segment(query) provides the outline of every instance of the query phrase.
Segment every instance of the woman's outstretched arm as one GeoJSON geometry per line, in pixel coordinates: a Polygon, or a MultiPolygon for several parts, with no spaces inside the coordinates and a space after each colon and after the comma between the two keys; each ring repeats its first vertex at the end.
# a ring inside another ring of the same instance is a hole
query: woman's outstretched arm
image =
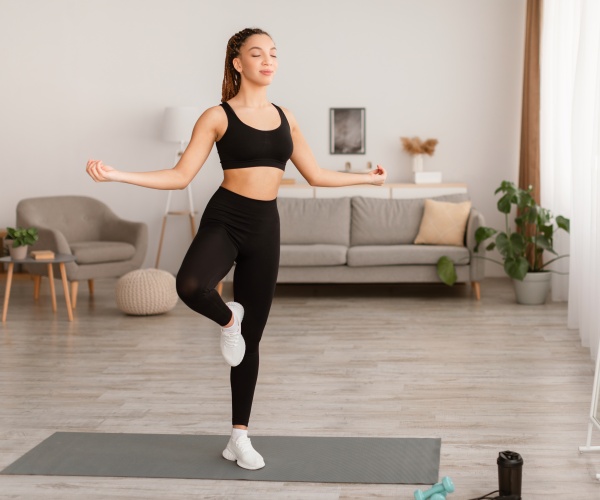
{"type": "Polygon", "coordinates": [[[364,184],[381,185],[385,182],[387,175],[386,170],[381,166],[377,164],[377,168],[370,172],[365,174],[338,172],[320,168],[292,113],[286,109],[285,112],[291,127],[293,146],[293,151],[291,160],[304,178],[306,179],[311,186],[332,187],[337,187],[364,184]]]}
{"type": "Polygon", "coordinates": [[[86,169],[87,173],[97,182],[121,182],[156,189],[172,190],[185,188],[200,170],[209,154],[218,135],[219,126],[223,126],[224,114],[218,107],[210,108],[204,112],[195,124],[190,141],[188,145],[177,164],[173,168],[168,169],[144,172],[131,172],[121,171],[104,164],[99,160],[88,160],[86,169]]]}

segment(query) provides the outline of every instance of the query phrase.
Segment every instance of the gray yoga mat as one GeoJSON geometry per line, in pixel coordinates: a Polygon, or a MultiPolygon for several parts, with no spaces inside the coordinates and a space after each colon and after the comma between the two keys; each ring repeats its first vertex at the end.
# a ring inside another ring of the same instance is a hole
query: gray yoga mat
{"type": "Polygon", "coordinates": [[[221,456],[229,436],[215,435],[185,435],[57,432],[39,444],[0,473],[4,475],[41,475],[207,479],[238,479],[289,482],[414,484],[432,484],[438,482],[441,440],[434,438],[381,438],[251,436],[252,444],[265,457],[266,467],[256,471],[247,471],[221,456]]]}

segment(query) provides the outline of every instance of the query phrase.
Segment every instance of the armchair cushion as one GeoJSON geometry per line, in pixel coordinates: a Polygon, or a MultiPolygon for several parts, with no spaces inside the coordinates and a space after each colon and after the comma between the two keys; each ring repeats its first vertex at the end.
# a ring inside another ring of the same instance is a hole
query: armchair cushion
{"type": "Polygon", "coordinates": [[[72,254],[74,255],[78,264],[91,264],[107,262],[117,262],[131,259],[135,254],[136,250],[134,246],[128,243],[109,241],[85,241],[83,242],[76,242],[70,244],[72,254]]]}

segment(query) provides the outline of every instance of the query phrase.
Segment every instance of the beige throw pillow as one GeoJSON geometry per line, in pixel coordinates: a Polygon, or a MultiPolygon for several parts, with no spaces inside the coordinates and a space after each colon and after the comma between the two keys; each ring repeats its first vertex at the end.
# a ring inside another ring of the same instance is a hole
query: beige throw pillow
{"type": "Polygon", "coordinates": [[[459,203],[443,202],[425,199],[424,212],[419,231],[413,243],[418,244],[443,245],[464,246],[464,238],[467,222],[470,212],[471,206],[471,202],[467,201],[459,203]]]}

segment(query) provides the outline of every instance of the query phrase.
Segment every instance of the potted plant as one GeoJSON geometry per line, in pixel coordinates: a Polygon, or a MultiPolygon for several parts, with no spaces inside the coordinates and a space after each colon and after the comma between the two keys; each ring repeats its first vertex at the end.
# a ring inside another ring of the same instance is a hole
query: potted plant
{"type": "MultiPolygon", "coordinates": [[[[544,304],[550,285],[551,274],[548,265],[569,255],[558,255],[553,246],[554,234],[556,230],[563,230],[568,233],[570,229],[570,220],[562,216],[555,216],[548,210],[538,205],[531,194],[531,186],[525,190],[508,181],[503,181],[494,194],[502,193],[497,203],[498,210],[505,215],[505,229],[501,231],[485,226],[478,228],[475,234],[476,244],[474,250],[476,254],[481,244],[493,238],[485,248],[489,251],[496,249],[502,258],[502,262],[492,258],[481,257],[503,266],[505,273],[513,280],[518,304],[544,304]],[[544,250],[554,254],[554,258],[544,262],[543,257],[544,250]],[[510,215],[515,208],[514,224],[517,230],[511,230],[510,215]]],[[[452,276],[455,276],[454,263],[445,256],[438,261],[438,274],[444,283],[453,284],[452,276]]],[[[472,259],[478,256],[472,255],[472,259]]]]}
{"type": "Polygon", "coordinates": [[[12,243],[9,247],[11,258],[15,260],[21,260],[26,258],[27,254],[28,246],[31,245],[38,240],[38,229],[31,227],[33,228],[7,228],[7,240],[12,241],[12,243]]]}

